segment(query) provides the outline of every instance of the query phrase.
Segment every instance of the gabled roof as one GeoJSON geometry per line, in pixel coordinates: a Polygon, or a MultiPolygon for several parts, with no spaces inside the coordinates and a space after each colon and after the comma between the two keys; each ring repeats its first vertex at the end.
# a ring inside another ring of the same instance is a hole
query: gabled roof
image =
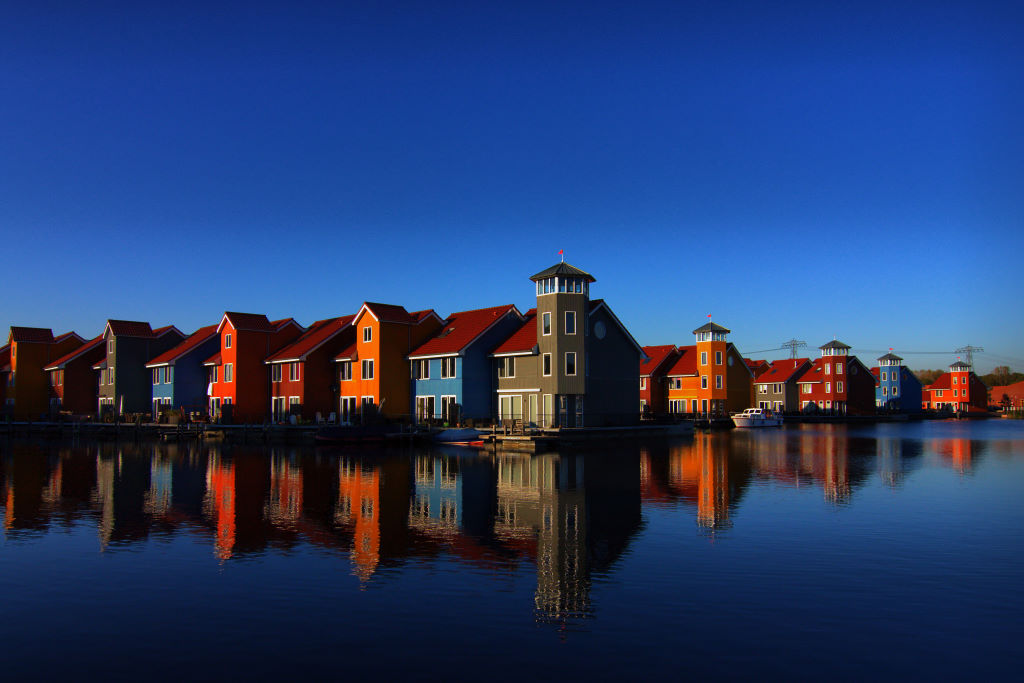
{"type": "Polygon", "coordinates": [[[218,332],[222,329],[224,322],[228,321],[233,329],[240,330],[270,332],[277,331],[275,325],[269,321],[266,315],[260,314],[245,313],[228,311],[223,314],[220,324],[216,327],[218,332]]]}
{"type": "Polygon", "coordinates": [[[715,332],[724,333],[728,334],[732,331],[716,323],[709,321],[709,322],[693,331],[692,334],[696,334],[704,332],[715,332]]]}
{"type": "Polygon", "coordinates": [[[641,359],[639,366],[639,372],[640,376],[649,376],[661,369],[667,370],[669,366],[661,368],[662,364],[674,356],[677,352],[677,347],[674,345],[664,345],[660,346],[644,346],[643,351],[646,359],[641,359]]]}
{"type": "Polygon", "coordinates": [[[293,325],[299,329],[304,331],[306,329],[293,318],[292,317],[271,321],[271,325],[275,331],[279,331],[289,325],[293,325]]]}
{"type": "Polygon", "coordinates": [[[761,384],[776,383],[783,383],[798,375],[810,362],[808,358],[800,358],[796,359],[787,359],[772,361],[767,369],[757,376],[755,383],[761,384]]]}
{"type": "Polygon", "coordinates": [[[51,343],[55,340],[51,329],[47,328],[36,328],[32,327],[10,326],[10,339],[12,342],[25,343],[51,343]]]}
{"type": "Polygon", "coordinates": [[[697,376],[697,354],[695,345],[690,345],[676,347],[681,355],[666,373],[667,377],[693,376],[697,376]]]}
{"type": "Polygon", "coordinates": [[[589,314],[592,315],[601,308],[604,308],[612,319],[619,327],[629,340],[640,353],[641,359],[646,358],[646,354],[644,353],[643,349],[629,331],[622,323],[603,299],[590,300],[590,309],[589,314]]]}
{"type": "Polygon", "coordinates": [[[511,355],[521,355],[533,353],[537,347],[537,312],[535,308],[527,311],[524,317],[523,324],[491,352],[492,356],[511,355]]]}
{"type": "Polygon", "coordinates": [[[414,319],[417,324],[431,316],[435,317],[439,322],[443,322],[438,314],[432,308],[411,313],[410,316],[414,319]]]}
{"type": "Polygon", "coordinates": [[[220,349],[217,352],[203,362],[203,366],[207,366],[220,365],[222,362],[222,355],[220,349]]]}
{"type": "Polygon", "coordinates": [[[103,344],[104,340],[103,334],[85,343],[75,350],[57,359],[42,369],[46,371],[54,370],[63,368],[67,363],[92,350],[103,344]]]}
{"type": "Polygon", "coordinates": [[[355,316],[358,317],[365,309],[376,321],[381,322],[411,324],[416,321],[403,306],[370,302],[365,302],[355,316]]]}
{"type": "Polygon", "coordinates": [[[104,332],[105,337],[108,331],[115,336],[141,337],[145,338],[153,336],[153,330],[148,322],[118,320],[108,319],[104,332]]]}
{"type": "Polygon", "coordinates": [[[838,341],[839,340],[833,340],[819,347],[819,349],[823,350],[827,349],[848,350],[852,348],[850,346],[838,341]]]}
{"type": "Polygon", "coordinates": [[[357,344],[354,342],[337,354],[334,359],[336,361],[355,360],[357,352],[357,344]]]}
{"type": "Polygon", "coordinates": [[[79,335],[73,331],[70,331],[57,336],[54,340],[55,343],[60,342],[66,339],[71,338],[76,338],[80,342],[84,343],[85,340],[79,335]]]}
{"type": "Polygon", "coordinates": [[[159,328],[153,330],[152,335],[154,338],[158,338],[172,331],[177,333],[180,337],[184,338],[186,336],[178,330],[174,325],[170,325],[159,328]]]}
{"type": "Polygon", "coordinates": [[[951,375],[948,372],[943,374],[934,382],[925,389],[929,390],[938,390],[951,389],[952,387],[951,375]]]}
{"type": "Polygon", "coordinates": [[[817,358],[812,363],[810,367],[797,380],[797,384],[815,383],[819,383],[823,381],[824,377],[823,367],[827,359],[821,358],[817,358]]]}
{"type": "Polygon", "coordinates": [[[290,344],[284,347],[265,360],[267,364],[281,362],[305,360],[309,353],[315,350],[350,326],[355,318],[355,314],[313,322],[307,331],[290,344]]]}
{"type": "Polygon", "coordinates": [[[444,321],[442,327],[433,337],[409,354],[410,359],[434,356],[459,354],[478,339],[494,325],[503,319],[507,314],[512,313],[521,322],[524,318],[512,303],[500,306],[453,313],[444,321]]]}
{"type": "Polygon", "coordinates": [[[588,283],[597,281],[592,275],[563,261],[532,276],[530,279],[534,281],[556,276],[579,277],[587,279],[588,283]]]}
{"type": "Polygon", "coordinates": [[[179,359],[208,340],[217,335],[217,325],[211,325],[199,329],[176,346],[164,353],[159,355],[146,364],[146,367],[154,367],[164,365],[172,365],[179,359]]]}

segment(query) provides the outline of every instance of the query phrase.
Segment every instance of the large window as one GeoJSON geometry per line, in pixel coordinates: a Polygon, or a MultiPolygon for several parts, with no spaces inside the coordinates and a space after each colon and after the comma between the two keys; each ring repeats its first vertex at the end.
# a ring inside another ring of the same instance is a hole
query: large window
{"type": "Polygon", "coordinates": [[[565,352],[565,376],[576,376],[576,352],[565,352]]]}
{"type": "Polygon", "coordinates": [[[722,389],[723,387],[723,376],[721,375],[716,375],[715,377],[715,381],[716,389],[722,389]]]}
{"type": "Polygon", "coordinates": [[[457,357],[454,357],[441,358],[441,378],[456,378],[456,365],[457,357]]]}
{"type": "Polygon", "coordinates": [[[271,378],[272,382],[282,382],[282,368],[281,364],[273,364],[271,367],[271,378]]]}
{"type": "Polygon", "coordinates": [[[422,380],[429,379],[429,360],[425,359],[418,360],[413,360],[412,363],[413,379],[422,380]]]}
{"type": "Polygon", "coordinates": [[[229,333],[225,334],[224,345],[225,348],[228,349],[232,348],[232,334],[229,333]]]}
{"type": "Polygon", "coordinates": [[[551,354],[545,353],[542,357],[542,376],[551,376],[551,354]]]}
{"type": "Polygon", "coordinates": [[[542,316],[542,334],[546,336],[551,334],[551,312],[544,312],[542,316]]]}
{"type": "Polygon", "coordinates": [[[720,351],[715,351],[715,364],[717,365],[721,365],[722,363],[722,352],[720,351]]]}
{"type": "Polygon", "coordinates": [[[374,379],[374,360],[372,359],[361,360],[361,379],[365,380],[374,379]]]}
{"type": "Polygon", "coordinates": [[[299,381],[301,377],[300,362],[294,362],[289,364],[289,381],[299,381]]]}
{"type": "Polygon", "coordinates": [[[707,352],[701,352],[700,357],[700,361],[701,365],[707,365],[707,352]]]}
{"type": "Polygon", "coordinates": [[[233,363],[224,363],[224,382],[227,383],[233,382],[233,363]]]}
{"type": "Polygon", "coordinates": [[[576,315],[575,311],[565,311],[565,326],[564,333],[567,335],[576,335],[576,315]]]}
{"type": "Polygon", "coordinates": [[[506,357],[499,360],[499,367],[498,369],[499,377],[504,378],[515,378],[515,357],[506,357]]]}
{"type": "Polygon", "coordinates": [[[339,381],[347,381],[352,379],[352,362],[347,360],[339,362],[339,381]]]}

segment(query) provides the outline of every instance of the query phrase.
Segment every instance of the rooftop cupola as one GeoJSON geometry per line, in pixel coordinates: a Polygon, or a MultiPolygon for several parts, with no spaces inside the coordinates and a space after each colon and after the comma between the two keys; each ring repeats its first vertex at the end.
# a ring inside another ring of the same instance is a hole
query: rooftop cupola
{"type": "Polygon", "coordinates": [[[596,281],[592,275],[563,261],[534,275],[530,279],[536,283],[536,292],[538,297],[548,294],[567,293],[583,294],[585,297],[589,297],[589,284],[596,281]]]}
{"type": "Polygon", "coordinates": [[[838,356],[847,356],[851,347],[834,339],[834,340],[820,347],[823,357],[838,356]]]}
{"type": "Polygon", "coordinates": [[[950,372],[967,372],[971,371],[971,366],[967,363],[962,360],[958,360],[949,367],[950,372]]]}
{"type": "Polygon", "coordinates": [[[726,337],[731,331],[725,327],[709,321],[709,322],[693,331],[697,342],[718,341],[727,341],[726,337]]]}
{"type": "Polygon", "coordinates": [[[879,362],[880,366],[900,366],[902,362],[902,358],[890,352],[877,359],[879,362]]]}

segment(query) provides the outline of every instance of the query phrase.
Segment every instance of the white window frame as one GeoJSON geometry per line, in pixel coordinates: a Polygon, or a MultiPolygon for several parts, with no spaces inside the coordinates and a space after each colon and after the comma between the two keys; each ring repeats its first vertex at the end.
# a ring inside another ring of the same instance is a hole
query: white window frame
{"type": "Polygon", "coordinates": [[[350,360],[339,361],[339,381],[352,381],[352,361],[350,360]]]}
{"type": "Polygon", "coordinates": [[[703,389],[707,389],[708,387],[708,376],[706,375],[701,375],[701,388],[703,389]]]}
{"type": "Polygon", "coordinates": [[[171,384],[173,380],[173,367],[169,365],[163,367],[163,384],[171,384]]]}
{"type": "Polygon", "coordinates": [[[219,383],[219,365],[211,365],[211,383],[219,383]]]}
{"type": "Polygon", "coordinates": [[[515,377],[515,356],[508,356],[500,359],[498,371],[499,371],[499,378],[504,378],[509,379],[515,377]]]}
{"type": "Polygon", "coordinates": [[[831,394],[831,391],[832,387],[831,382],[826,382],[825,384],[826,394],[831,394]]]}
{"type": "Polygon", "coordinates": [[[160,380],[161,368],[154,368],[152,374],[152,383],[154,386],[159,384],[160,380]]]}
{"type": "Polygon", "coordinates": [[[542,336],[549,336],[552,334],[551,321],[551,312],[543,312],[542,317],[542,336]]]}
{"type": "Polygon", "coordinates": [[[717,365],[721,365],[722,363],[722,352],[716,349],[715,354],[715,364],[717,365]]]}
{"type": "Polygon", "coordinates": [[[361,362],[361,380],[370,380],[374,379],[374,359],[363,359],[361,362]],[[369,372],[366,372],[368,368],[369,372]]]}
{"type": "Polygon", "coordinates": [[[282,364],[276,363],[271,365],[271,381],[275,383],[281,382],[283,377],[282,364]]]}
{"type": "Polygon", "coordinates": [[[882,373],[881,371],[881,381],[887,381],[887,374],[884,370],[882,373]]]}
{"type": "Polygon", "coordinates": [[[640,389],[642,390],[646,390],[647,388],[647,377],[641,377],[640,380],[640,389]]]}
{"type": "Polygon", "coordinates": [[[362,340],[364,343],[368,343],[372,342],[372,326],[367,325],[362,327],[362,340]]]}
{"type": "Polygon", "coordinates": [[[842,381],[837,381],[837,387],[836,389],[837,393],[842,393],[844,389],[844,386],[842,381]]]}
{"type": "Polygon", "coordinates": [[[225,383],[233,383],[233,363],[224,363],[224,370],[223,377],[225,383]]]}
{"type": "Polygon", "coordinates": [[[232,333],[226,333],[224,340],[224,349],[228,349],[232,348],[232,333]]]}
{"type": "Polygon", "coordinates": [[[441,366],[440,377],[443,379],[454,379],[457,375],[457,365],[456,363],[457,357],[451,356],[453,357],[447,357],[441,358],[441,366]]]}
{"type": "Polygon", "coordinates": [[[723,375],[717,374],[715,376],[715,381],[716,389],[723,389],[724,385],[723,379],[723,375]]]}
{"type": "Polygon", "coordinates": [[[551,362],[552,354],[546,353],[542,355],[542,376],[548,377],[551,376],[552,372],[551,362]]]}
{"type": "Polygon", "coordinates": [[[706,351],[702,351],[700,356],[701,360],[701,365],[703,366],[708,364],[707,362],[708,358],[707,353],[706,351]]]}
{"type": "Polygon", "coordinates": [[[836,374],[841,375],[844,373],[843,368],[844,367],[842,363],[837,363],[836,366],[836,374]]]}
{"type": "Polygon", "coordinates": [[[576,312],[571,310],[565,311],[564,328],[564,335],[576,335],[577,326],[576,325],[576,312]]]}
{"type": "Polygon", "coordinates": [[[296,381],[300,381],[301,377],[301,362],[293,362],[289,364],[289,381],[295,382],[296,381]]]}

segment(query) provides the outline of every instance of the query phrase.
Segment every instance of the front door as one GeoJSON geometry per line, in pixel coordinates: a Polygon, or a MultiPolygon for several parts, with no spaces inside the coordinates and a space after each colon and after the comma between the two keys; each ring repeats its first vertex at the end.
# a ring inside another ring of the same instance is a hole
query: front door
{"type": "Polygon", "coordinates": [[[350,424],[352,423],[357,412],[356,404],[357,405],[356,397],[352,396],[344,396],[340,398],[339,408],[340,424],[350,424]]]}

